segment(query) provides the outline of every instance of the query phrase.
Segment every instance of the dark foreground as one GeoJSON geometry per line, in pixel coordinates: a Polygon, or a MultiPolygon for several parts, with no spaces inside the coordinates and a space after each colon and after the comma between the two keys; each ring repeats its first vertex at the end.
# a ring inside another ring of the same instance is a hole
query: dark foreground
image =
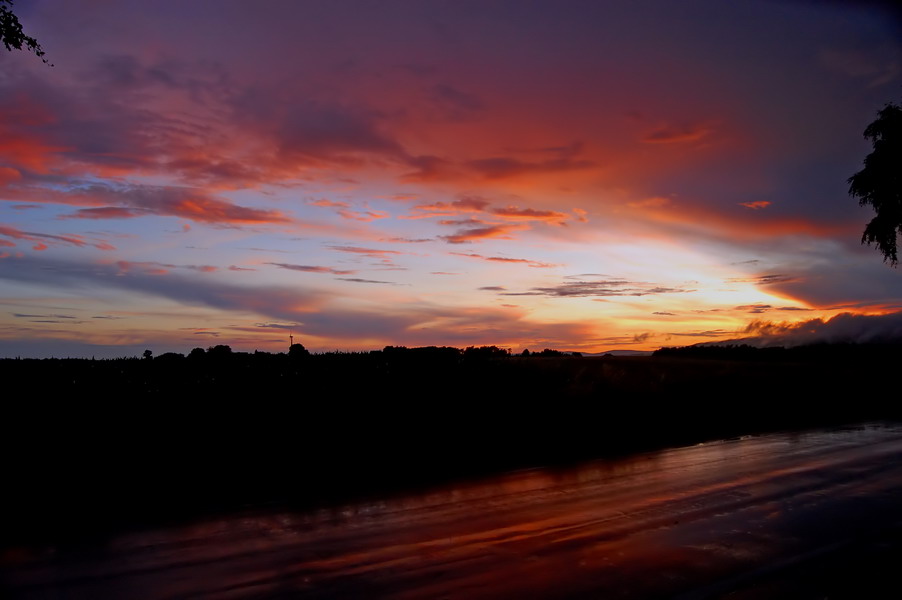
{"type": "Polygon", "coordinates": [[[742,360],[672,357],[528,358],[461,353],[453,348],[293,357],[282,355],[229,355],[196,359],[0,361],[0,377],[12,387],[36,390],[32,395],[8,395],[0,400],[0,455],[5,457],[0,498],[0,545],[56,542],[99,544],[110,535],[232,512],[235,508],[277,504],[297,509],[325,507],[527,468],[580,463],[587,460],[756,433],[900,418],[902,409],[896,395],[871,392],[896,389],[902,347],[872,352],[742,360]]]}
{"type": "Polygon", "coordinates": [[[565,469],[535,469],[378,501],[347,504],[339,508],[301,511],[279,509],[247,511],[115,536],[88,546],[28,545],[7,547],[0,563],[0,580],[7,598],[135,599],[180,598],[697,598],[823,598],[902,597],[897,571],[902,549],[902,425],[870,425],[865,427],[762,435],[586,463],[565,469]]]}

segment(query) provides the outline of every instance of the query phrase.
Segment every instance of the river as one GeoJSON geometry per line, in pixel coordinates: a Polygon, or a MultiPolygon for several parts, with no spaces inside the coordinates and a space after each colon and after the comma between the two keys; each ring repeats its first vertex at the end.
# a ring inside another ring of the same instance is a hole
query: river
{"type": "Polygon", "coordinates": [[[902,513],[902,426],[884,423],[829,430],[759,435],[589,462],[574,467],[527,470],[415,494],[307,512],[271,508],[110,538],[103,546],[76,550],[52,547],[8,549],[0,560],[0,582],[7,597],[27,599],[298,598],[798,598],[848,597],[880,573],[882,563],[898,556],[902,513]]]}

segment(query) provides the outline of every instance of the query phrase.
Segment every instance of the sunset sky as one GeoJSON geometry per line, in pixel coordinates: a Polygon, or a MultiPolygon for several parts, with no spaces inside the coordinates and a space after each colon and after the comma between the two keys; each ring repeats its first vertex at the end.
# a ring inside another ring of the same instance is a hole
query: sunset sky
{"type": "Polygon", "coordinates": [[[848,196],[848,181],[871,148],[861,133],[886,103],[902,99],[902,34],[899,21],[877,4],[791,1],[493,1],[224,1],[20,0],[14,6],[26,33],[39,39],[53,68],[26,52],[0,50],[0,356],[121,356],[228,344],[235,350],[287,351],[289,331],[310,350],[361,350],[393,345],[496,345],[515,350],[637,350],[739,338],[902,332],[902,274],[859,240],[872,211],[848,196]]]}

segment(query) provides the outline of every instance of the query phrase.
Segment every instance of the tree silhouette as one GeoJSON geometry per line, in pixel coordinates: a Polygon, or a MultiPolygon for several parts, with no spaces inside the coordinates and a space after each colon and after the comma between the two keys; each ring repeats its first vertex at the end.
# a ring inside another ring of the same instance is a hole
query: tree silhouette
{"type": "Polygon", "coordinates": [[[902,107],[890,103],[878,112],[878,118],[865,129],[864,137],[872,142],[873,150],[864,160],[864,168],[848,179],[850,196],[858,198],[861,206],[870,204],[877,214],[867,225],[862,236],[862,243],[874,244],[892,266],[898,266],[897,233],[902,234],[902,107]]]}
{"type": "Polygon", "coordinates": [[[23,46],[34,53],[46,64],[53,66],[45,57],[45,52],[35,38],[25,35],[21,24],[16,16],[11,9],[13,3],[12,0],[0,0],[0,40],[9,52],[14,49],[22,50],[23,46]]]}
{"type": "Polygon", "coordinates": [[[301,343],[295,343],[290,346],[288,356],[293,359],[297,359],[309,356],[309,352],[301,343]]]}

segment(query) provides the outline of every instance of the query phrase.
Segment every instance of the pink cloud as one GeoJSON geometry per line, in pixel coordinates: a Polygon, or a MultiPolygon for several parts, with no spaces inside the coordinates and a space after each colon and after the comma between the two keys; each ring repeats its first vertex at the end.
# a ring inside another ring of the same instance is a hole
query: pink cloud
{"type": "MultiPolygon", "coordinates": [[[[0,225],[0,235],[19,240],[34,242],[33,250],[42,251],[47,249],[49,244],[63,244],[72,245],[78,247],[91,246],[101,250],[111,250],[116,248],[106,242],[88,241],[83,237],[75,234],[63,235],[48,234],[22,231],[14,227],[0,225]]],[[[15,245],[7,241],[3,245],[10,246],[15,245]]]]}
{"type": "Polygon", "coordinates": [[[379,219],[383,219],[391,216],[387,213],[382,211],[356,211],[344,209],[339,209],[337,212],[341,217],[349,220],[353,220],[365,222],[370,222],[379,219]]]}
{"type": "Polygon", "coordinates": [[[458,256],[481,259],[485,261],[507,263],[518,263],[535,268],[551,268],[561,266],[556,264],[520,258],[514,258],[495,256],[486,256],[474,253],[465,253],[451,252],[450,254],[458,256]]]}

